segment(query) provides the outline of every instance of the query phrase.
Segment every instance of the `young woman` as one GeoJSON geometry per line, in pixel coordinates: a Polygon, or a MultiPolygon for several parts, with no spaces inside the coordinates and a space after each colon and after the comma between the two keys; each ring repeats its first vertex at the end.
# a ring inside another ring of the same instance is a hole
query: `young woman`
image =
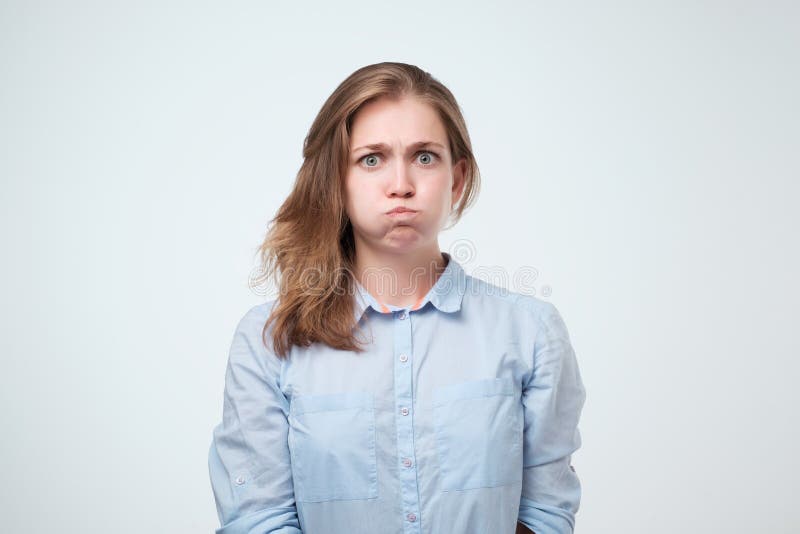
{"type": "Polygon", "coordinates": [[[274,276],[280,296],[248,310],[236,328],[228,358],[222,422],[214,428],[208,467],[221,526],[216,533],[399,534],[515,533],[557,534],[572,533],[582,491],[570,457],[582,444],[577,425],[586,395],[565,325],[555,306],[535,297],[500,288],[468,275],[454,257],[438,249],[438,233],[456,222],[478,193],[479,175],[464,119],[452,93],[431,75],[412,65],[388,62],[362,67],[344,80],[324,104],[305,139],[302,165],[293,189],[273,220],[261,249],[262,281],[274,276]]]}

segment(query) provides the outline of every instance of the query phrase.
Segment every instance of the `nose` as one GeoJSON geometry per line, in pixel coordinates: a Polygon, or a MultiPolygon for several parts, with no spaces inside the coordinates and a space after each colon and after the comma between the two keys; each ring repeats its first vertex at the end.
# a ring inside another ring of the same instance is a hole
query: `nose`
{"type": "Polygon", "coordinates": [[[393,174],[387,192],[390,197],[405,197],[412,196],[415,191],[407,169],[401,160],[395,164],[393,174]]]}

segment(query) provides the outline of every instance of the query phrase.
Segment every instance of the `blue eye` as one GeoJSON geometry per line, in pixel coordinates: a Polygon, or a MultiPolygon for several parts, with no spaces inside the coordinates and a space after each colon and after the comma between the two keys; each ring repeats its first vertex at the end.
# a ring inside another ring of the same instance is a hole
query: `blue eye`
{"type": "Polygon", "coordinates": [[[374,161],[374,164],[375,165],[367,163],[366,167],[373,167],[377,165],[377,161],[374,160],[378,159],[376,154],[370,154],[361,159],[365,162],[365,163],[369,161],[374,161]]]}
{"type": "Polygon", "coordinates": [[[419,154],[423,157],[427,156],[428,161],[420,161],[425,165],[429,165],[434,162],[433,161],[433,157],[434,158],[437,156],[431,152],[422,152],[419,154]]]}

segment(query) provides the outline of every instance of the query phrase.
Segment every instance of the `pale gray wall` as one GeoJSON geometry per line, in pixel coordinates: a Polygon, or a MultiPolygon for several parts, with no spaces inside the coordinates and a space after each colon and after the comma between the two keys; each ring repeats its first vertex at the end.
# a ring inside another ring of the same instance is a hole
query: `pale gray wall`
{"type": "Polygon", "coordinates": [[[456,242],[475,256],[464,263],[468,271],[538,269],[534,287],[559,307],[570,329],[588,394],[581,425],[584,446],[573,458],[584,488],[577,533],[798,533],[798,355],[798,231],[800,11],[796,2],[655,2],[517,3],[351,2],[4,2],[0,6],[0,210],[3,259],[0,271],[1,529],[17,533],[210,533],[218,525],[205,463],[211,430],[221,416],[224,368],[235,323],[260,298],[245,286],[264,227],[289,190],[300,162],[302,140],[321,103],[342,79],[361,65],[384,60],[415,62],[451,87],[465,111],[484,181],[478,205],[440,241],[444,251],[456,242]]]}

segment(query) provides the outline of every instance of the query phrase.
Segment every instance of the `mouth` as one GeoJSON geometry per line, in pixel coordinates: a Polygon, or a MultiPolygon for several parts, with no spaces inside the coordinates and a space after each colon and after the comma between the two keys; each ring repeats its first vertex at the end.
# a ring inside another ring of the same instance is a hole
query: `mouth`
{"type": "Polygon", "coordinates": [[[412,210],[408,208],[402,207],[398,207],[386,213],[390,216],[407,215],[411,215],[417,213],[417,210],[412,210]]]}

